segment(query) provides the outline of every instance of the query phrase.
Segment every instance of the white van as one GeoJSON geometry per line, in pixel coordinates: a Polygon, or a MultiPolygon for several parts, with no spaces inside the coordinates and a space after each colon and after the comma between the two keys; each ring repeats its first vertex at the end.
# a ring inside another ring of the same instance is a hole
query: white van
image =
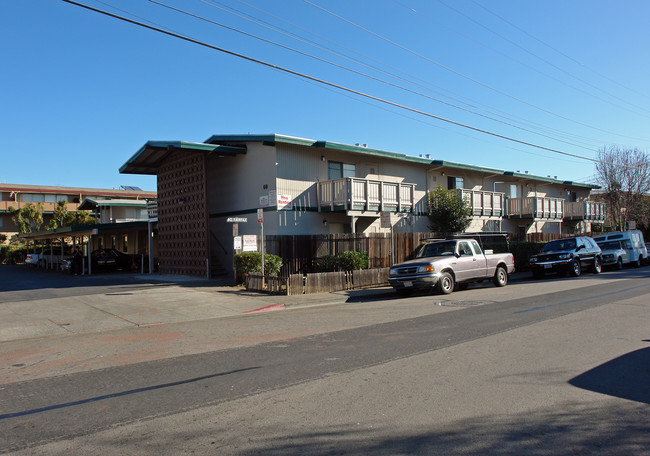
{"type": "Polygon", "coordinates": [[[621,241],[621,245],[629,255],[630,262],[639,268],[648,258],[648,253],[644,241],[642,232],[638,230],[630,230],[626,231],[618,231],[595,236],[592,238],[599,244],[609,241],[621,241]]]}

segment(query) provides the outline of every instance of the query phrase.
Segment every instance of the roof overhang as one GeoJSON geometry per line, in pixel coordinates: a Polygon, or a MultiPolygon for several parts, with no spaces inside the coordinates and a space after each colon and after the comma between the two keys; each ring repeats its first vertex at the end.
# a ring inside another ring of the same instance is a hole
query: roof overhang
{"type": "Polygon", "coordinates": [[[329,149],[354,153],[371,156],[387,158],[418,163],[427,164],[431,163],[431,159],[419,157],[377,149],[370,148],[363,146],[351,145],[327,141],[309,139],[276,134],[268,134],[264,135],[213,135],[204,142],[214,144],[220,144],[256,142],[269,146],[274,146],[278,144],[282,144],[297,145],[322,149],[329,149]]]}
{"type": "Polygon", "coordinates": [[[86,198],[80,205],[77,210],[83,210],[92,211],[102,207],[132,207],[147,208],[147,201],[145,200],[112,199],[100,200],[101,199],[86,198]]]}
{"type": "Polygon", "coordinates": [[[126,230],[148,227],[148,221],[135,221],[131,222],[97,224],[89,225],[76,225],[59,228],[52,230],[43,230],[38,232],[21,234],[19,237],[24,239],[33,240],[57,239],[63,237],[96,235],[101,233],[122,232],[126,230]]]}
{"type": "Polygon", "coordinates": [[[220,145],[201,143],[197,143],[181,141],[149,141],[144,145],[118,170],[123,174],[143,174],[156,175],[159,167],[163,160],[169,155],[174,152],[180,151],[191,152],[200,152],[208,154],[216,153],[219,155],[237,155],[246,153],[246,146],[240,146],[220,145]]]}
{"type": "Polygon", "coordinates": [[[435,166],[461,170],[482,172],[497,175],[509,176],[517,179],[554,184],[592,189],[597,189],[601,187],[595,185],[570,181],[565,181],[552,178],[532,175],[531,174],[500,170],[498,169],[465,164],[452,162],[441,160],[434,160],[430,163],[435,166]]]}

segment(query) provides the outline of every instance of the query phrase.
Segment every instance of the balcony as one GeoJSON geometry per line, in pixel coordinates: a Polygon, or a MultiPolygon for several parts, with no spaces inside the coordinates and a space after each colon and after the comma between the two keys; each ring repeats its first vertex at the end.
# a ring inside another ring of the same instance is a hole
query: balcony
{"type": "Polygon", "coordinates": [[[476,216],[494,216],[501,217],[503,213],[505,197],[504,193],[485,191],[481,191],[461,189],[457,189],[458,195],[471,203],[472,214],[476,216]]]}
{"type": "Polygon", "coordinates": [[[565,202],[565,220],[586,221],[605,221],[605,216],[606,204],[592,201],[583,201],[579,202],[565,202]]]}
{"type": "Polygon", "coordinates": [[[562,220],[564,217],[565,200],[559,198],[541,197],[526,197],[524,198],[510,198],[506,199],[506,206],[505,217],[512,218],[547,219],[553,219],[562,220]]]}
{"type": "Polygon", "coordinates": [[[412,212],[414,205],[414,192],[415,184],[392,182],[360,178],[353,178],[349,177],[317,183],[318,205],[320,212],[343,211],[366,211],[377,212],[381,211],[400,212],[412,212]]]}
{"type": "MultiPolygon", "coordinates": [[[[19,209],[25,207],[29,202],[2,201],[1,201],[0,202],[0,212],[9,212],[9,207],[13,207],[15,209],[19,209]]],[[[43,207],[43,212],[47,214],[54,213],[57,205],[57,203],[47,202],[42,202],[40,203],[43,207]]],[[[67,211],[72,212],[76,212],[78,207],[79,207],[79,203],[66,203],[67,211]]],[[[33,202],[30,204],[38,205],[39,203],[33,202]]]]}

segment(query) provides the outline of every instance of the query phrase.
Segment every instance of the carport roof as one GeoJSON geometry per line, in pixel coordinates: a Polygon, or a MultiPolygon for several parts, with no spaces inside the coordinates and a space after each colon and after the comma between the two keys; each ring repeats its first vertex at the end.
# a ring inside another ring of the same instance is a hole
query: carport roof
{"type": "Polygon", "coordinates": [[[140,207],[144,208],[147,204],[146,200],[113,199],[102,199],[86,198],[81,204],[78,208],[78,210],[94,210],[101,207],[140,207]]]}
{"type": "Polygon", "coordinates": [[[38,232],[21,234],[20,238],[31,240],[56,239],[63,237],[72,236],[95,235],[101,231],[118,230],[148,226],[148,221],[133,221],[135,222],[113,223],[86,225],[76,225],[59,228],[52,230],[43,230],[38,232]]]}
{"type": "Polygon", "coordinates": [[[234,155],[246,153],[246,146],[240,146],[218,145],[213,144],[199,143],[180,141],[149,141],[143,146],[119,169],[120,173],[129,174],[148,174],[155,175],[160,164],[170,153],[181,150],[208,153],[217,153],[220,155],[234,155]]]}

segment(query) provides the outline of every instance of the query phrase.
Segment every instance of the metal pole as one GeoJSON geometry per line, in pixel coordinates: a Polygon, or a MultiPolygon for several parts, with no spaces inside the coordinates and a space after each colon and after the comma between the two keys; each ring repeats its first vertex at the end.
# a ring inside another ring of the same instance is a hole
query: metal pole
{"type": "Polygon", "coordinates": [[[261,231],[261,263],[262,283],[262,287],[264,287],[264,277],[265,273],[264,262],[264,236],[263,223],[264,222],[260,223],[261,231]]]}
{"type": "Polygon", "coordinates": [[[392,219],[390,228],[391,232],[391,240],[390,244],[391,252],[391,261],[390,265],[391,267],[394,263],[394,255],[393,236],[393,228],[392,219]]]}

